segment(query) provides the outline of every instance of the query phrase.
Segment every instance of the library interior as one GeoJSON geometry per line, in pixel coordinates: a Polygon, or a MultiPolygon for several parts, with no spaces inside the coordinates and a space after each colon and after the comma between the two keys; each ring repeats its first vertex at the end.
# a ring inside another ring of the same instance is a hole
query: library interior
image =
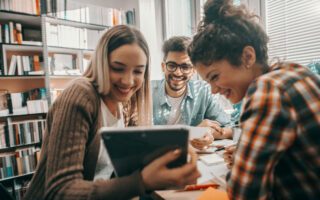
{"type": "Polygon", "coordinates": [[[0,0],[0,200],[71,199],[195,200],[224,199],[320,199],[320,0],[312,0],[87,0],[0,0]]]}

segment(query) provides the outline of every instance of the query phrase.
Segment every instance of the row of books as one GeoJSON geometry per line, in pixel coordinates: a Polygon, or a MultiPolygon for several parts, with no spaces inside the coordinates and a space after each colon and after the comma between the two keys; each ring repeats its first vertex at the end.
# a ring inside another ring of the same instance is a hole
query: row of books
{"type": "Polygon", "coordinates": [[[45,120],[43,119],[41,120],[28,120],[22,121],[6,124],[0,124],[0,148],[4,148],[13,147],[17,146],[22,145],[37,143],[41,142],[42,138],[45,128],[45,120]]]}
{"type": "Polygon", "coordinates": [[[128,24],[135,25],[135,14],[133,10],[128,10],[113,8],[109,8],[81,2],[74,0],[0,0],[0,10],[5,10],[30,14],[39,15],[42,13],[46,13],[51,16],[63,19],[87,23],[109,26],[117,25],[122,24],[128,24]]]}
{"type": "Polygon", "coordinates": [[[35,45],[42,45],[41,38],[41,31],[37,29],[31,28],[23,28],[22,24],[20,23],[15,23],[11,21],[5,24],[0,24],[0,43],[20,44],[35,45]]]}
{"type": "Polygon", "coordinates": [[[36,15],[40,15],[40,8],[41,0],[0,0],[0,8],[1,10],[5,10],[19,12],[32,14],[36,15]]]}
{"type": "Polygon", "coordinates": [[[126,11],[122,9],[110,8],[95,5],[84,3],[74,0],[47,0],[47,11],[48,15],[51,15],[58,18],[75,21],[86,23],[96,24],[101,25],[110,26],[122,24],[129,24],[134,25],[135,18],[134,13],[131,9],[126,11]]]}
{"type": "Polygon", "coordinates": [[[82,71],[81,69],[80,71],[79,62],[77,56],[78,55],[66,54],[60,54],[56,53],[52,55],[49,55],[48,59],[49,61],[49,74],[54,75],[81,75],[82,71]]]}
{"type": "Polygon", "coordinates": [[[22,25],[19,23],[15,23],[15,24],[12,22],[7,23],[9,24],[1,24],[0,29],[0,43],[15,43],[22,44],[22,39],[23,41],[22,34],[22,25]]]}
{"type": "Polygon", "coordinates": [[[68,26],[63,25],[59,25],[47,23],[46,25],[47,35],[47,42],[48,46],[69,47],[73,48],[88,49],[95,49],[99,39],[101,36],[106,30],[101,31],[83,28],[79,28],[68,26]]]}
{"type": "Polygon", "coordinates": [[[4,153],[5,154],[0,154],[0,179],[12,177],[21,175],[33,172],[35,170],[40,157],[40,148],[31,147],[23,149],[19,149],[14,152],[4,153]]]}
{"type": "Polygon", "coordinates": [[[39,113],[46,113],[48,110],[48,105],[46,97],[46,89],[44,88],[37,88],[25,92],[17,93],[9,93],[6,91],[0,91],[0,116],[6,116],[9,114],[15,114],[15,115],[39,113]]]}
{"type": "Polygon", "coordinates": [[[44,68],[43,57],[38,55],[28,56],[12,55],[10,62],[9,68],[8,70],[4,69],[4,75],[44,75],[45,73],[43,69],[44,68]],[[7,74],[6,72],[7,70],[7,74]]]}
{"type": "Polygon", "coordinates": [[[6,187],[6,190],[15,197],[15,200],[22,200],[24,195],[27,191],[28,187],[29,187],[30,179],[19,179],[15,181],[15,182],[14,188],[11,186],[6,187]]]}

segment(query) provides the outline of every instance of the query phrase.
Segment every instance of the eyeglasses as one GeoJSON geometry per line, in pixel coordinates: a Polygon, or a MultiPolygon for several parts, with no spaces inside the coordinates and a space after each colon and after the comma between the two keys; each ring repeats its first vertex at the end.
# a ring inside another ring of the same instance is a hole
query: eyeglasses
{"type": "Polygon", "coordinates": [[[184,64],[178,64],[174,62],[170,61],[165,63],[166,67],[166,69],[170,72],[175,72],[179,66],[181,71],[181,72],[185,74],[187,74],[191,72],[192,72],[193,68],[193,66],[192,65],[183,63],[184,64]]]}

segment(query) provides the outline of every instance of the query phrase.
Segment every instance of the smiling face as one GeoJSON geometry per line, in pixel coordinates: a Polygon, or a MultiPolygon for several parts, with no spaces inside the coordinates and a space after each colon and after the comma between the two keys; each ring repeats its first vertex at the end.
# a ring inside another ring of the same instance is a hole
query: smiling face
{"type": "Polygon", "coordinates": [[[132,44],[128,44],[121,46],[113,51],[109,55],[109,70],[110,86],[110,90],[107,96],[109,101],[118,102],[124,102],[130,100],[131,96],[139,89],[140,89],[144,81],[144,76],[146,68],[147,61],[147,57],[142,48],[138,44],[134,43],[132,44]]]}
{"type": "Polygon", "coordinates": [[[188,82],[196,70],[194,69],[189,73],[188,74],[182,73],[180,67],[177,67],[176,71],[172,72],[169,72],[166,68],[166,64],[164,63],[172,62],[170,63],[175,63],[179,65],[184,64],[191,65],[192,67],[192,64],[188,55],[186,52],[181,52],[169,51],[166,59],[162,64],[162,69],[165,75],[166,81],[166,91],[169,96],[173,97],[177,97],[181,96],[185,92],[187,85],[188,82]]]}
{"type": "Polygon", "coordinates": [[[245,95],[249,85],[255,76],[254,72],[251,67],[246,67],[242,65],[237,67],[232,65],[226,60],[220,60],[222,61],[213,62],[211,65],[207,66],[201,63],[200,62],[196,64],[197,71],[202,78],[210,84],[213,95],[214,94],[218,93],[225,96],[231,103],[235,104],[241,101],[245,95]]]}

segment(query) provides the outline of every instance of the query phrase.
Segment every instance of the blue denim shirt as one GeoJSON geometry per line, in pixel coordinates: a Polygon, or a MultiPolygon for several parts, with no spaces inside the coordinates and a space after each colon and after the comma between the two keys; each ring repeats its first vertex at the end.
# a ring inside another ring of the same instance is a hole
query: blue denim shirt
{"type": "MultiPolygon", "coordinates": [[[[201,123],[204,119],[208,119],[217,121],[222,124],[230,124],[230,117],[223,109],[219,103],[218,96],[211,93],[210,85],[203,81],[197,80],[190,80],[188,83],[187,93],[185,97],[182,102],[181,107],[182,118],[183,124],[187,125],[196,126],[201,123]]],[[[153,125],[166,125],[170,116],[171,106],[168,101],[165,89],[165,79],[152,81],[153,110],[153,125]]]]}

